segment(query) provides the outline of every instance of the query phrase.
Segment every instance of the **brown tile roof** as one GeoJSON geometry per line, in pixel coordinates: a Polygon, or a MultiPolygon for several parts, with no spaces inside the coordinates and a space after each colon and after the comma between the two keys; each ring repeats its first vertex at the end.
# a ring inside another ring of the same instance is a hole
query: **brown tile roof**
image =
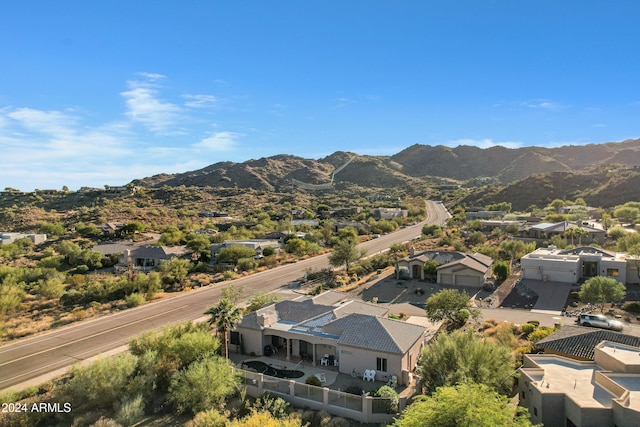
{"type": "Polygon", "coordinates": [[[638,347],[640,347],[640,337],[629,335],[623,333],[600,329],[578,326],[564,326],[538,342],[537,346],[554,352],[589,360],[594,360],[594,348],[602,341],[608,341],[638,347]]]}

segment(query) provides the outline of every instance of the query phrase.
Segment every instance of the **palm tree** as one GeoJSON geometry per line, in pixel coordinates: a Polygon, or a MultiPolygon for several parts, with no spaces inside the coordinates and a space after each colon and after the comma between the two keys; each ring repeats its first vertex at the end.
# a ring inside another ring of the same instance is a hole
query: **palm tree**
{"type": "Polygon", "coordinates": [[[579,227],[576,232],[577,236],[578,234],[579,240],[578,245],[581,246],[582,244],[582,239],[583,237],[587,237],[589,233],[588,232],[588,231],[581,227],[579,227]]]}
{"type": "Polygon", "coordinates": [[[209,307],[204,314],[211,316],[208,322],[211,326],[216,325],[216,332],[222,337],[221,341],[225,358],[228,359],[228,335],[230,330],[234,328],[236,324],[242,317],[242,310],[234,305],[228,298],[222,298],[217,305],[209,307]]]}
{"type": "Polygon", "coordinates": [[[566,229],[564,233],[565,236],[570,236],[571,238],[571,245],[574,246],[574,237],[576,236],[577,232],[577,227],[571,226],[566,229]]]}

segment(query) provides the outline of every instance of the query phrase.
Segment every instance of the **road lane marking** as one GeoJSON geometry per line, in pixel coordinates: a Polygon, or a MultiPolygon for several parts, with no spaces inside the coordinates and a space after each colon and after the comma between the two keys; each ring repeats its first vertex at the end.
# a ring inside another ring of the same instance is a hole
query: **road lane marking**
{"type": "Polygon", "coordinates": [[[88,336],[77,339],[61,345],[43,350],[38,352],[23,356],[17,359],[12,360],[0,364],[0,367],[22,360],[68,346],[73,344],[79,342],[114,331],[118,329],[124,328],[132,325],[138,323],[144,322],[151,319],[162,316],[172,312],[178,311],[190,305],[185,305],[175,309],[167,311],[142,319],[122,325],[88,336]]]}

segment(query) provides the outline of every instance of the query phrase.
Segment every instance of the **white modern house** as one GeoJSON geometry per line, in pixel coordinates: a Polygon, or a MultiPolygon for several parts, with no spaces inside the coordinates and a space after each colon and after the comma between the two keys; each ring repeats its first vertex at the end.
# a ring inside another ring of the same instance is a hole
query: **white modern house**
{"type": "Polygon", "coordinates": [[[609,341],[603,341],[594,348],[594,361],[580,361],[552,354],[525,354],[520,376],[518,383],[519,393],[519,404],[528,409],[531,419],[535,423],[543,423],[545,427],[631,427],[640,426],[640,348],[609,341]]]}
{"type": "Polygon", "coordinates": [[[563,250],[550,246],[546,248],[540,248],[522,257],[520,261],[522,272],[522,278],[526,279],[556,282],[577,283],[582,279],[586,279],[597,276],[612,277],[624,284],[639,283],[640,279],[638,272],[640,261],[637,256],[630,256],[625,253],[613,252],[593,247],[580,247],[563,250]]]}

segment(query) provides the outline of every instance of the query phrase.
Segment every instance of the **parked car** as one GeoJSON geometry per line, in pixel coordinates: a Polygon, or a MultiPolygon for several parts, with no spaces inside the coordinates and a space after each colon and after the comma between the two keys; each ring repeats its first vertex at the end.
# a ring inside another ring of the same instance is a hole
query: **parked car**
{"type": "Polygon", "coordinates": [[[601,314],[581,314],[576,321],[577,324],[582,326],[602,328],[617,331],[622,331],[624,325],[619,321],[610,319],[605,316],[601,314]]]}

